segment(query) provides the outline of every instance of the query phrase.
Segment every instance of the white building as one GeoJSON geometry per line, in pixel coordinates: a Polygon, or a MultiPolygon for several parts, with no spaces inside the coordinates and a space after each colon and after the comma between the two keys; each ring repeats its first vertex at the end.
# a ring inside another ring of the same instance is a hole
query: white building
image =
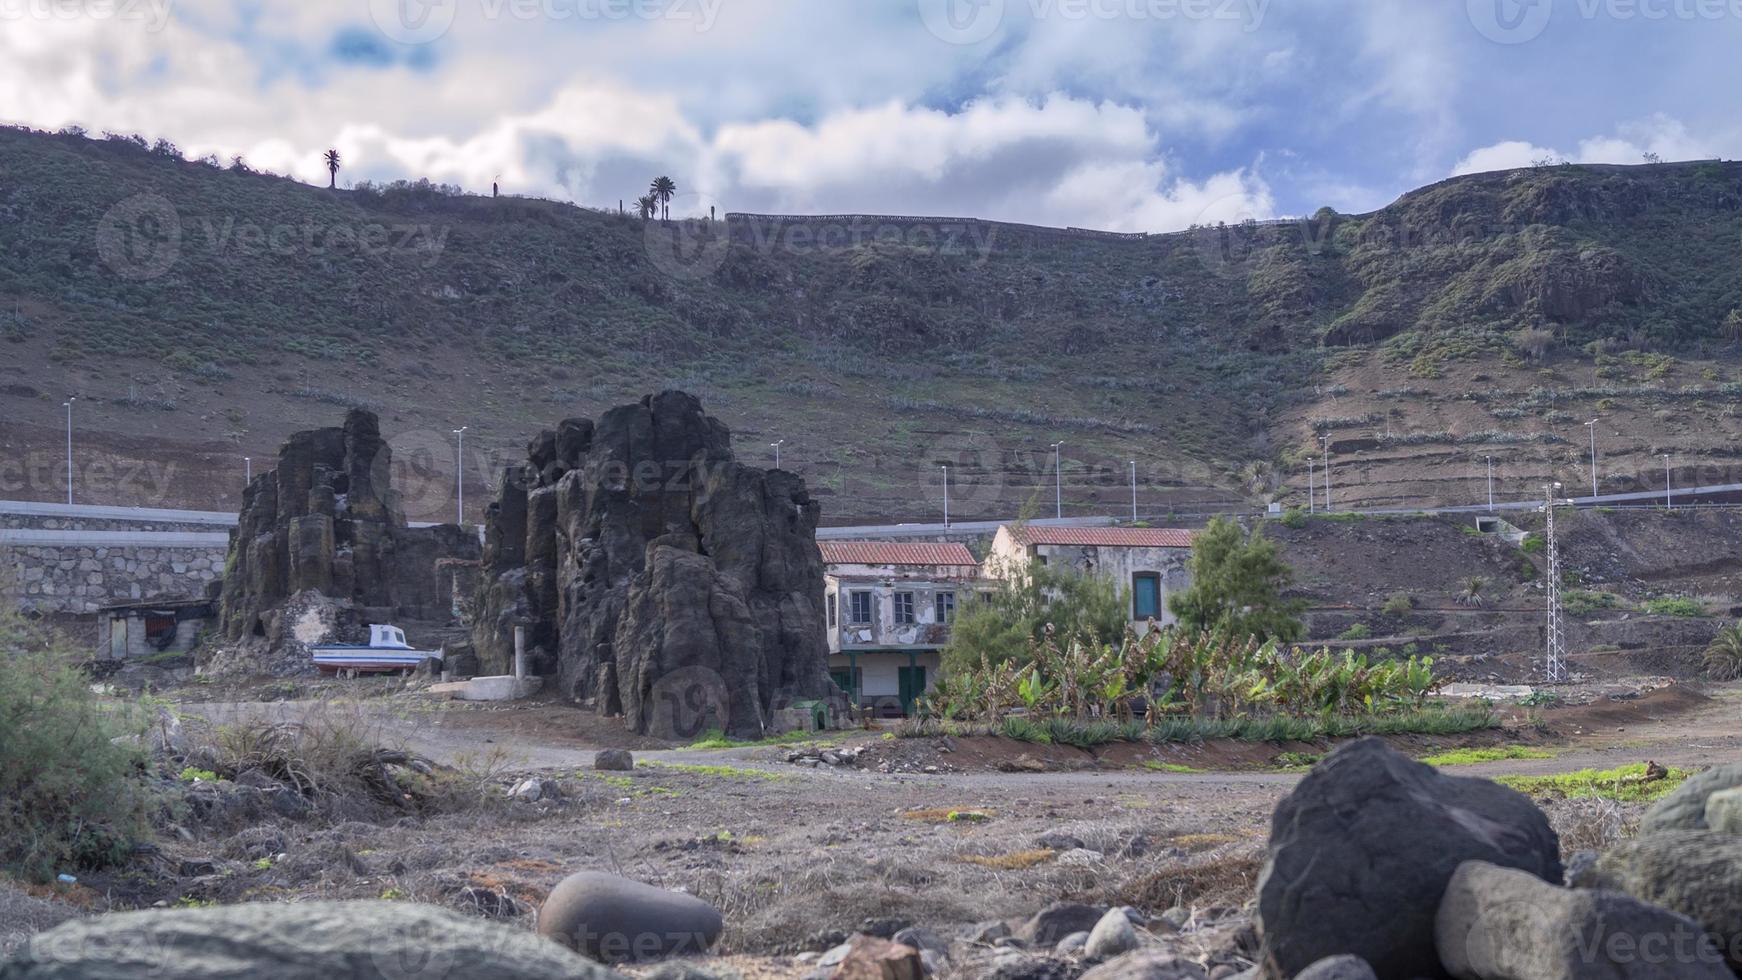
{"type": "Polygon", "coordinates": [[[1189,564],[1193,534],[1189,530],[1123,527],[1071,527],[1028,525],[1001,525],[985,565],[990,577],[1011,577],[1032,564],[1112,577],[1129,596],[1131,620],[1142,625],[1153,619],[1163,627],[1176,621],[1168,609],[1168,595],[1190,587],[1189,564]]]}
{"type": "Polygon", "coordinates": [[[871,708],[880,717],[897,717],[911,713],[914,700],[935,686],[940,663],[939,649],[947,642],[955,614],[968,593],[981,584],[981,568],[971,552],[960,543],[819,541],[825,563],[826,607],[831,675],[855,704],[871,708]]]}

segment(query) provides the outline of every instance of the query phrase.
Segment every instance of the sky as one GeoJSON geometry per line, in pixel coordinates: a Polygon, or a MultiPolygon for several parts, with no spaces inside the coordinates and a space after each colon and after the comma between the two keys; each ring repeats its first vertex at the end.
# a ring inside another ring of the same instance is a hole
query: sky
{"type": "Polygon", "coordinates": [[[1613,163],[1742,156],[1742,0],[416,0],[0,0],[0,121],[51,130],[72,124],[173,140],[187,155],[243,156],[251,166],[325,185],[324,151],[337,147],[345,161],[340,184],[425,177],[487,194],[494,179],[504,191],[614,208],[663,173],[679,184],[673,216],[723,211],[958,215],[1124,231],[1168,231],[1198,223],[1379,208],[1411,188],[1458,174],[1554,160],[1613,163]]]}

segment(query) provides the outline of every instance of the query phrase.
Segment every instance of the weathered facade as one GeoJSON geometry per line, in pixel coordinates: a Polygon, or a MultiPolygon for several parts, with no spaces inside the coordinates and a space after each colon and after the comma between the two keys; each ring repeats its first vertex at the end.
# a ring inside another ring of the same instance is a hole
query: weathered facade
{"type": "Polygon", "coordinates": [[[914,701],[935,686],[941,666],[940,650],[947,641],[957,609],[981,583],[980,565],[964,545],[952,543],[839,541],[821,543],[826,569],[826,605],[831,677],[856,705],[881,717],[911,715],[914,701]]]}
{"type": "Polygon", "coordinates": [[[1068,527],[1006,524],[998,530],[985,565],[989,576],[1007,578],[1035,565],[1112,578],[1127,595],[1131,618],[1141,631],[1152,620],[1163,627],[1176,621],[1168,609],[1168,596],[1191,587],[1189,564],[1193,534],[1189,530],[1127,527],[1068,527]]]}

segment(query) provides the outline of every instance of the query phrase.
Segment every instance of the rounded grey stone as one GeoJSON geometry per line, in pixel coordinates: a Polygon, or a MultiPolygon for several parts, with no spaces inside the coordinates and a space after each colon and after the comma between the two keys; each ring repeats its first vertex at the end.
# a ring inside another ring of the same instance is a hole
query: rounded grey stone
{"type": "Polygon", "coordinates": [[[602,962],[648,961],[680,954],[704,953],[718,939],[724,927],[720,912],[694,896],[665,890],[603,872],[584,872],[567,877],[550,893],[538,915],[538,933],[602,962]]]}

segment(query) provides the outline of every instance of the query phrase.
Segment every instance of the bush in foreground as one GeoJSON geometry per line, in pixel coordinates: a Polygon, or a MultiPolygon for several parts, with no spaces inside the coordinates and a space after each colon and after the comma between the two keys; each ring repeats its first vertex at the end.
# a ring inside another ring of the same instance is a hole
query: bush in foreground
{"type": "Polygon", "coordinates": [[[76,669],[56,636],[14,612],[0,612],[0,869],[30,880],[43,881],[69,870],[118,863],[147,832],[151,796],[140,749],[124,736],[137,735],[143,726],[133,724],[126,711],[105,704],[89,690],[87,679],[76,669]]]}

